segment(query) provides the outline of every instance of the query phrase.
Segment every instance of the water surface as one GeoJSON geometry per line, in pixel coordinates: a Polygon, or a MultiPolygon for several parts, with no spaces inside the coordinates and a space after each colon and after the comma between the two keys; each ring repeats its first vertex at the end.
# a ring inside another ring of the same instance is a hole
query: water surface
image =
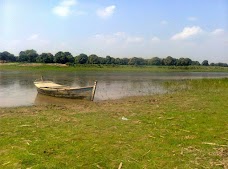
{"type": "MultiPolygon", "coordinates": [[[[221,73],[215,72],[211,73],[205,72],[197,73],[199,72],[182,72],[162,73],[140,72],[141,73],[129,72],[122,73],[120,72],[116,73],[108,72],[74,72],[76,73],[68,72],[43,72],[42,75],[45,75],[45,78],[49,80],[53,80],[54,82],[62,84],[76,87],[80,87],[93,85],[94,81],[97,80],[98,82],[97,88],[95,96],[95,101],[105,100],[112,99],[118,99],[124,97],[130,96],[145,95],[150,95],[160,93],[164,93],[168,91],[162,85],[164,81],[173,80],[191,79],[210,78],[217,78],[228,77],[228,73],[221,73]]],[[[31,71],[0,71],[0,107],[22,106],[27,105],[31,105],[39,103],[61,103],[65,101],[68,102],[72,102],[75,100],[69,99],[61,99],[52,97],[44,96],[37,95],[36,89],[33,83],[36,79],[40,78],[41,74],[39,73],[35,73],[31,71]]]]}

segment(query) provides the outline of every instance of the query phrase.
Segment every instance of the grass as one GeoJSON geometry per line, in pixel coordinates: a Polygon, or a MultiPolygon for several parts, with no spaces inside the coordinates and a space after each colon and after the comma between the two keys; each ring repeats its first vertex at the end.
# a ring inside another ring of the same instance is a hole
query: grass
{"type": "Polygon", "coordinates": [[[146,72],[144,71],[151,72],[202,72],[228,72],[228,67],[208,66],[145,66],[115,65],[82,65],[68,66],[61,64],[44,64],[32,63],[34,64],[28,63],[10,63],[6,64],[0,64],[0,70],[22,70],[43,71],[66,71],[70,72],[77,71],[109,71],[134,72],[146,72]]]}
{"type": "Polygon", "coordinates": [[[74,105],[70,104],[58,105],[40,105],[28,107],[4,108],[0,108],[0,168],[37,168],[117,168],[122,161],[122,168],[216,168],[228,168],[228,113],[228,79],[217,79],[185,80],[180,82],[172,81],[165,84],[168,88],[173,89],[173,93],[162,95],[138,97],[132,97],[119,100],[98,102],[92,102],[76,100],[74,105]],[[176,90],[180,88],[183,90],[176,90]]]}

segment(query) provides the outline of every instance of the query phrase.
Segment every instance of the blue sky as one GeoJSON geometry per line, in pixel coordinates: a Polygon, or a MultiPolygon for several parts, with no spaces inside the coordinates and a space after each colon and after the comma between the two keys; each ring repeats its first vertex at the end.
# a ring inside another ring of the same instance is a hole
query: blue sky
{"type": "Polygon", "coordinates": [[[96,54],[103,57],[107,55],[114,57],[136,57],[151,58],[156,56],[162,58],[169,56],[177,58],[184,57],[188,57],[194,60],[202,61],[206,58],[210,62],[224,62],[228,63],[228,0],[130,0],[37,0],[0,0],[0,52],[7,50],[11,53],[18,55],[21,50],[34,49],[39,53],[46,52],[50,52],[54,54],[60,51],[70,51],[74,56],[81,53],[92,54],[96,54]]]}

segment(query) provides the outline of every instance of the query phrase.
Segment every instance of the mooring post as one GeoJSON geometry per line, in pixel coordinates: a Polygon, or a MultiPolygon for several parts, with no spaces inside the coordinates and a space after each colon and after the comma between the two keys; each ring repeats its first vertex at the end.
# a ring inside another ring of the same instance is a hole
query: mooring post
{"type": "Polygon", "coordinates": [[[94,85],[92,92],[91,101],[95,100],[94,99],[95,92],[96,90],[97,80],[96,82],[95,80],[94,85]]]}

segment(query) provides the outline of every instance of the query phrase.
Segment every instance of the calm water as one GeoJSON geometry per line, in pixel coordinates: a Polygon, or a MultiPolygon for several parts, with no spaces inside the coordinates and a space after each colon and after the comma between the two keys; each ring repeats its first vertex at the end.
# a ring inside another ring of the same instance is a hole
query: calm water
{"type": "MultiPolygon", "coordinates": [[[[45,79],[52,80],[58,83],[66,85],[80,87],[84,86],[93,85],[94,81],[98,79],[98,83],[95,97],[95,101],[112,99],[116,99],[129,96],[144,95],[149,95],[159,93],[163,93],[167,92],[165,88],[163,88],[162,83],[168,80],[194,79],[199,78],[215,78],[228,77],[228,73],[205,73],[207,72],[199,73],[191,73],[187,72],[175,73],[150,73],[152,72],[136,73],[133,72],[129,73],[104,73],[100,72],[98,73],[94,72],[78,73],[63,73],[45,72],[45,79]]],[[[62,99],[40,95],[38,95],[35,87],[33,81],[40,78],[41,74],[27,71],[0,71],[0,107],[18,106],[38,104],[41,103],[60,103],[65,102],[72,102],[75,100],[69,99],[62,99]]]]}

